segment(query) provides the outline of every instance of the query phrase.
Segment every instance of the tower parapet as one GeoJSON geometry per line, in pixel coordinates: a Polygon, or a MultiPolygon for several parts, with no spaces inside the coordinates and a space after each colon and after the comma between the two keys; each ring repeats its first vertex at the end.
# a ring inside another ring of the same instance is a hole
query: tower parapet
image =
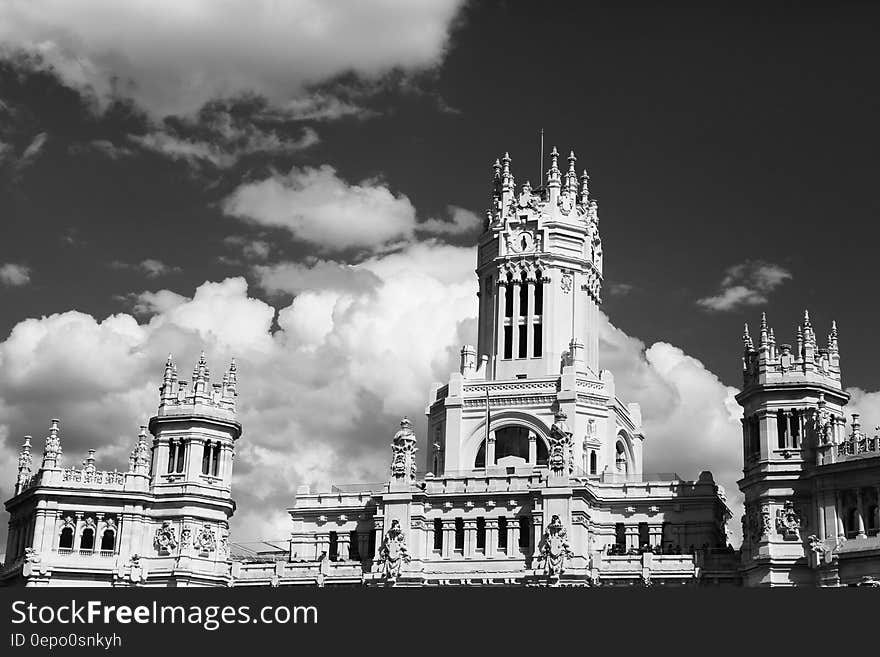
{"type": "Polygon", "coordinates": [[[743,378],[744,388],[777,383],[814,381],[841,390],[841,379],[837,329],[836,322],[832,322],[825,347],[820,347],[809,317],[809,312],[805,310],[803,321],[797,327],[795,346],[789,343],[777,344],[773,329],[768,326],[766,314],[762,312],[757,348],[753,343],[747,323],[744,331],[743,378]]]}

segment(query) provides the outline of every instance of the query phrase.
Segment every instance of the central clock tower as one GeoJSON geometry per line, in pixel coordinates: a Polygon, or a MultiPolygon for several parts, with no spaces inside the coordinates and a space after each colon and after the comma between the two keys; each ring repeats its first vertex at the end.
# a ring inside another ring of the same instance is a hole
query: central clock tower
{"type": "Polygon", "coordinates": [[[545,186],[534,188],[527,181],[517,195],[508,154],[495,162],[492,199],[485,230],[479,242],[477,274],[480,282],[479,326],[477,352],[488,356],[488,377],[495,379],[510,379],[558,374],[564,359],[583,360],[587,370],[598,375],[598,328],[602,272],[602,250],[596,201],[590,198],[586,170],[578,177],[574,152],[568,156],[568,169],[564,176],[559,168],[559,155],[554,147],[545,186]]]}

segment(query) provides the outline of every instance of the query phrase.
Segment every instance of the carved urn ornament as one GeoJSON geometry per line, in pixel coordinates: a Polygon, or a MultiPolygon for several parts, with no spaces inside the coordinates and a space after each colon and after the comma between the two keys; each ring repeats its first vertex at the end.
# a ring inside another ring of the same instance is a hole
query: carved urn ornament
{"type": "Polygon", "coordinates": [[[399,520],[394,519],[386,535],[379,551],[379,563],[383,577],[388,581],[393,583],[399,576],[402,564],[411,562],[405,535],[400,526],[399,520]]]}
{"type": "Polygon", "coordinates": [[[543,565],[543,574],[548,577],[558,577],[564,572],[565,560],[573,555],[567,537],[567,532],[558,515],[553,515],[543,535],[540,552],[540,558],[543,565]]]}

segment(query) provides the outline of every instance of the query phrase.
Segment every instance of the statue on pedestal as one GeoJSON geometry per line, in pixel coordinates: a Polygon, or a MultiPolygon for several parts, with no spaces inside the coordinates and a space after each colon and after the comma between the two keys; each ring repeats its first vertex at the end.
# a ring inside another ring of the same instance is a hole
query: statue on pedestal
{"type": "Polygon", "coordinates": [[[399,576],[402,564],[410,562],[411,558],[408,552],[405,535],[400,526],[399,520],[394,519],[387,533],[380,548],[378,562],[382,569],[382,575],[388,582],[393,583],[399,576]]]}
{"type": "Polygon", "coordinates": [[[543,534],[540,551],[540,558],[543,564],[543,574],[548,577],[557,578],[564,572],[565,560],[573,555],[567,537],[567,532],[560,520],[558,515],[553,515],[551,521],[543,534]]]}

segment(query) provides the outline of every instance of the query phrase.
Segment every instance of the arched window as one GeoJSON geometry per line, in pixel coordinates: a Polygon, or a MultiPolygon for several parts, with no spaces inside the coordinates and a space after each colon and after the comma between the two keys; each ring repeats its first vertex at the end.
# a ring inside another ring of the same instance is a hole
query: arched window
{"type": "Polygon", "coordinates": [[[80,550],[94,550],[95,534],[94,530],[90,527],[86,527],[82,532],[80,540],[80,550]]]}
{"type": "Polygon", "coordinates": [[[100,550],[104,551],[113,551],[115,547],[115,531],[111,529],[106,529],[102,534],[100,550]]]}
{"type": "Polygon", "coordinates": [[[597,456],[595,451],[591,449],[589,459],[589,473],[594,475],[597,474],[597,456]]]}
{"type": "Polygon", "coordinates": [[[628,471],[628,466],[626,449],[622,441],[618,441],[616,445],[616,457],[615,461],[617,472],[621,474],[626,474],[628,471]]]}
{"type": "Polygon", "coordinates": [[[60,537],[59,546],[60,549],[72,549],[74,541],[74,531],[72,527],[66,527],[62,529],[60,537]]]}

